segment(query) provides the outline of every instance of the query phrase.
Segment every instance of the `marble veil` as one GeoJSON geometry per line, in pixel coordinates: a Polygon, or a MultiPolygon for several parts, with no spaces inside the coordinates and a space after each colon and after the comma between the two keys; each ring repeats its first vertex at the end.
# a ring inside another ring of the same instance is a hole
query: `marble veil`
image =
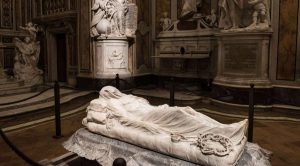
{"type": "Polygon", "coordinates": [[[247,129],[247,120],[232,124],[222,124],[202,114],[197,112],[190,107],[171,107],[167,105],[155,106],[150,105],[148,101],[142,98],[136,96],[123,94],[115,88],[109,86],[103,88],[100,92],[100,97],[92,101],[87,109],[87,117],[83,119],[83,123],[90,131],[113,138],[176,157],[184,160],[203,165],[219,165],[217,166],[235,165],[243,152],[246,142],[245,133],[247,129]]]}

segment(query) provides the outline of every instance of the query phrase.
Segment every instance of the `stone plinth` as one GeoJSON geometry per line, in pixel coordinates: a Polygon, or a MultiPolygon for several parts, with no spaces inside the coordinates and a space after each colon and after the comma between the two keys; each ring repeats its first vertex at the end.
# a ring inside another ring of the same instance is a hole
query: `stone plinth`
{"type": "Polygon", "coordinates": [[[260,33],[250,32],[240,32],[236,33],[222,33],[218,34],[218,43],[219,47],[218,56],[218,70],[217,75],[213,83],[217,85],[235,87],[246,87],[248,88],[251,83],[255,84],[256,88],[270,88],[271,86],[268,73],[269,48],[271,33],[269,32],[260,33]]]}
{"type": "Polygon", "coordinates": [[[104,79],[106,79],[115,78],[116,74],[119,74],[122,78],[127,77],[129,77],[131,74],[128,67],[128,42],[127,38],[98,38],[98,39],[94,41],[95,47],[94,53],[95,57],[94,62],[95,63],[94,68],[95,74],[95,78],[104,79]]]}

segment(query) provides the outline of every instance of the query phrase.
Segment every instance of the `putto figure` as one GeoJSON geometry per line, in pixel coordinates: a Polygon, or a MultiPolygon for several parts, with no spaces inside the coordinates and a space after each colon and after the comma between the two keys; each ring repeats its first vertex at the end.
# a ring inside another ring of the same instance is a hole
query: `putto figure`
{"type": "Polygon", "coordinates": [[[92,20],[91,25],[91,35],[92,37],[96,37],[101,35],[110,36],[125,36],[125,17],[128,11],[128,0],[96,0],[91,10],[95,13],[92,20]]]}
{"type": "Polygon", "coordinates": [[[251,25],[248,27],[258,27],[256,26],[265,27],[269,27],[268,9],[268,1],[266,0],[248,0],[248,2],[253,8],[253,12],[252,16],[253,20],[251,25]]]}
{"type": "Polygon", "coordinates": [[[29,23],[25,24],[25,27],[20,26],[20,29],[27,31],[32,39],[31,40],[35,41],[36,39],[36,35],[39,31],[40,30],[37,25],[38,24],[33,24],[32,22],[28,22],[29,23]]]}
{"type": "Polygon", "coordinates": [[[163,18],[160,19],[160,24],[162,28],[163,31],[167,31],[171,26],[172,25],[172,21],[168,16],[168,12],[163,12],[163,18]]]}

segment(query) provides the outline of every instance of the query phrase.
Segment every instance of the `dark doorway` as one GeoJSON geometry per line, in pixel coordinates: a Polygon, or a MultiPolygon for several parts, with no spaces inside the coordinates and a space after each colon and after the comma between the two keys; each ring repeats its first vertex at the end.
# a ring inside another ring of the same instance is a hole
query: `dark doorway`
{"type": "Polygon", "coordinates": [[[56,35],[57,47],[57,80],[60,82],[67,82],[67,63],[66,46],[66,35],[64,34],[58,34],[56,35]]]}

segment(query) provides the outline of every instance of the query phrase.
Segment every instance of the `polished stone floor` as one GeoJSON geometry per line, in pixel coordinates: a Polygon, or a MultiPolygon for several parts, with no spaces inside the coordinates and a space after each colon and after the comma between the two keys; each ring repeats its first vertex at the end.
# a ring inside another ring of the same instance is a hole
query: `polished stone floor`
{"type": "MultiPolygon", "coordinates": [[[[53,159],[68,152],[60,145],[78,129],[82,127],[81,122],[86,113],[85,113],[84,109],[80,111],[66,116],[62,120],[62,132],[64,137],[60,139],[55,139],[52,137],[54,134],[54,120],[49,120],[45,122],[39,122],[27,125],[25,124],[23,127],[11,128],[5,132],[13,143],[22,151],[35,161],[40,161],[46,159],[53,159]]],[[[256,120],[254,130],[254,142],[273,152],[272,164],[276,166],[283,166],[287,165],[292,166],[298,166],[300,162],[300,122],[269,120],[256,120]]],[[[0,142],[0,165],[11,166],[26,165],[1,139],[0,142]]],[[[242,119],[234,116],[219,114],[215,114],[213,108],[208,108],[204,113],[221,122],[226,123],[236,122],[242,119]]],[[[165,103],[166,101],[154,99],[150,102],[156,104],[165,103]]],[[[239,112],[235,110],[234,114],[239,114],[239,112]]],[[[195,105],[195,107],[200,108],[200,105],[195,105]]],[[[264,117],[263,112],[259,116],[264,117]]],[[[240,115],[245,114],[241,112],[240,115]]],[[[226,110],[222,111],[226,113],[226,110]]]]}

